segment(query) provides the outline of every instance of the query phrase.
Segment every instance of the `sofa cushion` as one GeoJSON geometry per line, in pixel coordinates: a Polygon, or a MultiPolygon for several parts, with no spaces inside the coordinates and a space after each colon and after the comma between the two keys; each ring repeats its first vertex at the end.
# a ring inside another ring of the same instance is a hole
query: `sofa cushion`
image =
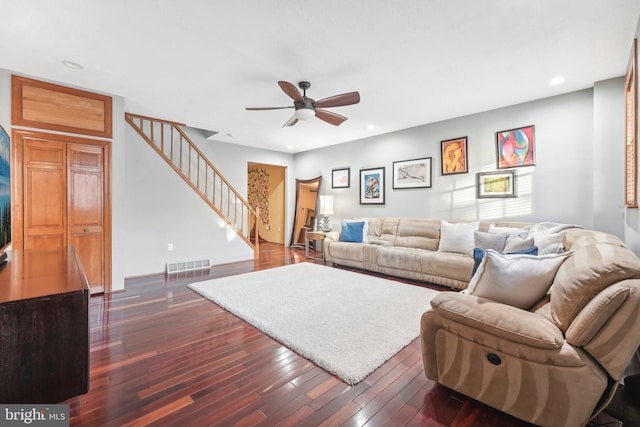
{"type": "Polygon", "coordinates": [[[476,273],[471,280],[465,293],[476,296],[482,297],[523,309],[529,309],[545,295],[552,283],[557,270],[571,253],[538,256],[521,254],[505,255],[490,249],[485,251],[484,257],[476,273]]]}
{"type": "Polygon", "coordinates": [[[412,248],[417,248],[429,250],[437,250],[440,230],[440,221],[432,219],[401,218],[398,223],[397,234],[394,243],[395,246],[412,248]]]}
{"type": "Polygon", "coordinates": [[[340,242],[351,242],[362,243],[363,239],[363,235],[364,221],[342,221],[342,229],[340,235],[340,242]]]}
{"type": "Polygon", "coordinates": [[[334,259],[338,264],[342,260],[351,261],[361,263],[364,261],[364,250],[365,244],[342,242],[334,242],[325,249],[329,252],[329,259],[334,259]]]}
{"type": "Polygon", "coordinates": [[[417,272],[420,273],[422,272],[418,253],[423,251],[411,248],[394,247],[388,246],[379,246],[377,249],[377,264],[381,267],[388,267],[400,270],[417,272]]]}
{"type": "Polygon", "coordinates": [[[480,222],[468,222],[450,223],[441,219],[440,240],[438,251],[443,252],[461,253],[471,255],[474,247],[474,233],[478,228],[480,222]]]}
{"type": "Polygon", "coordinates": [[[435,276],[462,282],[468,283],[473,266],[473,259],[465,254],[434,251],[419,251],[419,257],[423,274],[427,276],[435,276]]]}
{"type": "Polygon", "coordinates": [[[607,287],[624,279],[640,278],[640,260],[627,247],[604,243],[600,243],[587,246],[572,245],[573,256],[562,265],[558,271],[551,289],[551,300],[552,316],[559,328],[565,332],[577,315],[594,296],[607,287]]]}

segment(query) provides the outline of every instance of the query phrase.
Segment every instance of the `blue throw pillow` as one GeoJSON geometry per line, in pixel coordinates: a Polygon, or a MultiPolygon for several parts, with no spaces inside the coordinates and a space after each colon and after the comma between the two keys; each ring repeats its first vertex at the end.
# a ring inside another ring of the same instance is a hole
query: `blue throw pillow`
{"type": "Polygon", "coordinates": [[[353,242],[362,243],[363,233],[364,221],[360,222],[350,222],[342,221],[342,228],[339,240],[343,242],[353,242]]]}
{"type": "MultiPolygon", "coordinates": [[[[475,274],[485,254],[485,250],[480,248],[474,248],[473,255],[474,261],[474,265],[471,277],[475,274]]],[[[519,254],[538,255],[538,246],[531,246],[531,247],[521,250],[507,253],[507,255],[514,254],[519,254]]]]}

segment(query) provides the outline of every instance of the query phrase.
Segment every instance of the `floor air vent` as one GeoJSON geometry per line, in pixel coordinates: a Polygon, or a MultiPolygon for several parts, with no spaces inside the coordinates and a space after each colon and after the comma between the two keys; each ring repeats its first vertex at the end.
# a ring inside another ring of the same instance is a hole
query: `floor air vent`
{"type": "Polygon", "coordinates": [[[197,270],[208,269],[211,267],[210,260],[206,259],[204,260],[200,260],[190,261],[171,263],[167,263],[167,274],[179,273],[181,272],[197,270]]]}

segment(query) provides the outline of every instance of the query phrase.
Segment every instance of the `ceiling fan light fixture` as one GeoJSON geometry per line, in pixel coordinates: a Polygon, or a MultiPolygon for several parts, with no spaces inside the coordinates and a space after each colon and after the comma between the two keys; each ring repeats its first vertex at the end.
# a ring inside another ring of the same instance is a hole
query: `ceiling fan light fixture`
{"type": "Polygon", "coordinates": [[[304,108],[300,108],[295,111],[295,117],[299,120],[306,120],[311,118],[315,116],[315,111],[312,109],[304,108]]]}

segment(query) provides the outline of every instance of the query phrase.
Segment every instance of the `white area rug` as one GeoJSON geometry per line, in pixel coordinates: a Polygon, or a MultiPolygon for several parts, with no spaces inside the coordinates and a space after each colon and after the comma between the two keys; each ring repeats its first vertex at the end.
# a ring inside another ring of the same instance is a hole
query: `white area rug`
{"type": "Polygon", "coordinates": [[[306,358],[352,385],[359,382],[411,342],[419,335],[421,314],[430,306],[430,300],[438,291],[311,263],[302,263],[190,284],[190,288],[241,318],[306,358]]]}

